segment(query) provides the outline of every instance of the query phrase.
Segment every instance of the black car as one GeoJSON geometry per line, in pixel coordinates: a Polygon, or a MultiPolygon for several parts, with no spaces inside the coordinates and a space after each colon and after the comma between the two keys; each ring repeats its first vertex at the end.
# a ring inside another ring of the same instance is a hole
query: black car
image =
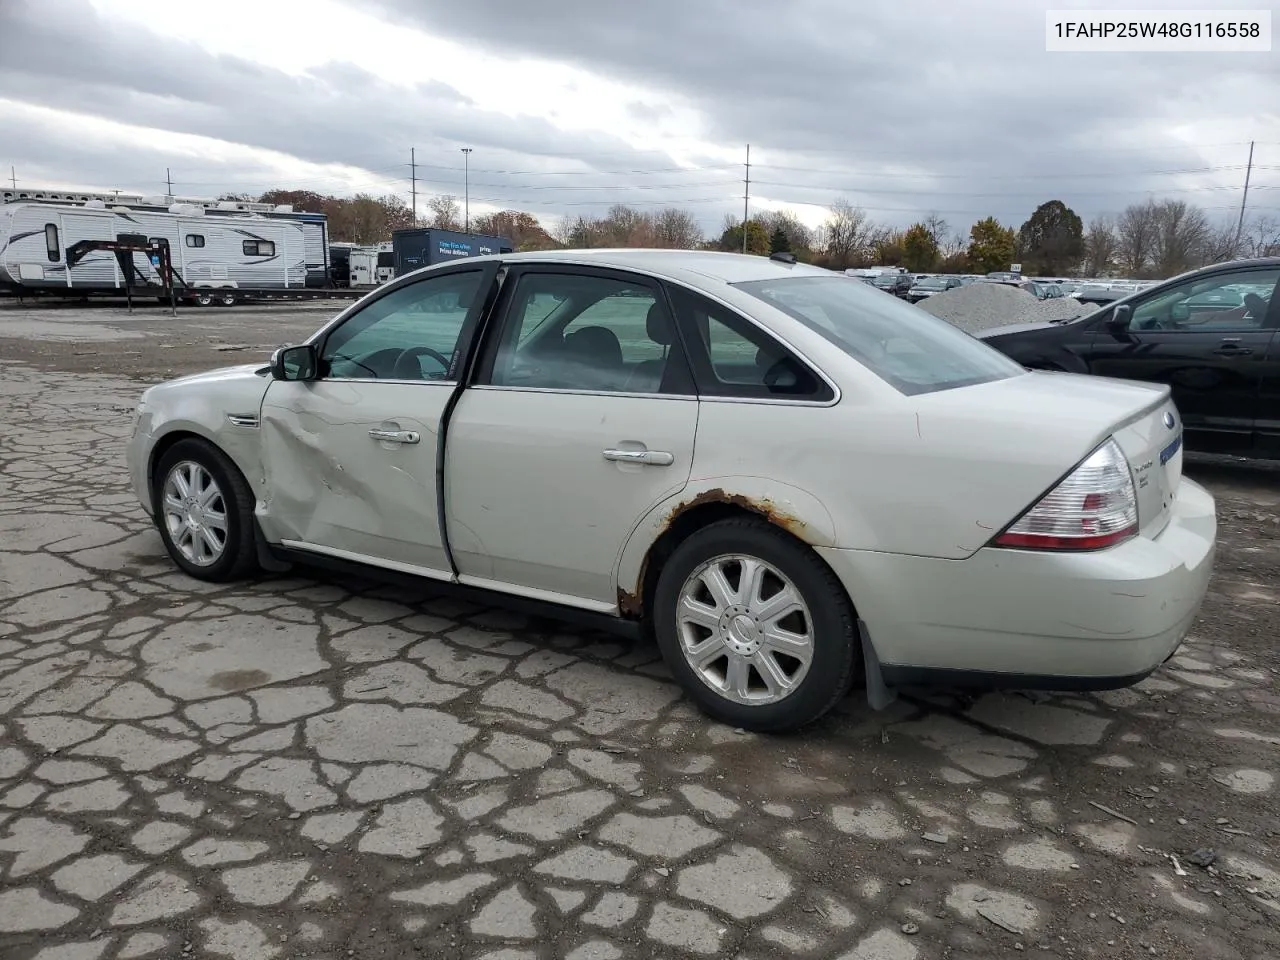
{"type": "Polygon", "coordinates": [[[912,275],[904,273],[884,273],[872,278],[872,284],[883,291],[905,298],[909,292],[914,282],[912,275]]]}
{"type": "Polygon", "coordinates": [[[1222,263],[1194,271],[1126,296],[1081,318],[994,328],[975,334],[1025,367],[1167,383],[1183,419],[1188,450],[1280,460],[1280,298],[1276,297],[1280,276],[1280,257],[1222,263]]]}

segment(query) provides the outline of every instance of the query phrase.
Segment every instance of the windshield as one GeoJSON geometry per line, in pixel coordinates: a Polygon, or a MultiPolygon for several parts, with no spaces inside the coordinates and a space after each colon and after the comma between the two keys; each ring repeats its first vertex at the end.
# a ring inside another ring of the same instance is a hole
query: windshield
{"type": "Polygon", "coordinates": [[[928,278],[916,282],[916,286],[926,289],[944,289],[947,285],[948,281],[944,279],[936,278],[928,278]]]}
{"type": "Polygon", "coordinates": [[[898,275],[894,274],[884,274],[874,278],[874,283],[878,285],[894,285],[898,280],[898,275]]]}
{"type": "Polygon", "coordinates": [[[841,277],[796,277],[734,284],[737,288],[782,311],[819,334],[905,395],[917,395],[1009,378],[1027,372],[1019,364],[948,323],[898,299],[883,297],[841,277]]]}

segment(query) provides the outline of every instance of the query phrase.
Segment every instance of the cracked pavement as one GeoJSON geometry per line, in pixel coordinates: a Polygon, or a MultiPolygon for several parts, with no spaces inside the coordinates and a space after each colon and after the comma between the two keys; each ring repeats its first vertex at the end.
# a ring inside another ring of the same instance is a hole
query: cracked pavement
{"type": "MultiPolygon", "coordinates": [[[[0,954],[8,960],[158,957],[297,958],[544,958],[809,957],[873,960],[1015,957],[1184,957],[1259,960],[1280,954],[1280,822],[1276,819],[1279,746],[1280,490],[1273,471],[1191,465],[1219,498],[1222,533],[1217,579],[1181,654],[1137,688],[1092,695],[989,695],[907,692],[886,712],[871,712],[856,693],[821,724],[796,737],[758,737],[708,722],[683,700],[653,647],[461,600],[427,584],[418,592],[306,570],[249,584],[205,585],[177,573],[128,489],[122,452],[140,382],[107,371],[137,368],[121,351],[150,352],[146,370],[181,361],[177,373],[244,360],[217,351],[228,330],[181,331],[189,345],[164,355],[176,328],[151,313],[46,311],[45,327],[113,327],[139,336],[101,336],[83,356],[43,334],[0,329],[0,954]]],[[[228,312],[236,339],[280,340],[267,309],[228,312]]]]}

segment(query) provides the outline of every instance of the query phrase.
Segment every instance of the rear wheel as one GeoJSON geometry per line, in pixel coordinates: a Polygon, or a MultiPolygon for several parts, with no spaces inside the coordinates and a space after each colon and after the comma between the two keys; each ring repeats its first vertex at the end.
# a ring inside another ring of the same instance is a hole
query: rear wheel
{"type": "Polygon", "coordinates": [[[224,291],[218,295],[217,301],[224,307],[229,307],[235,305],[237,301],[236,293],[229,291],[224,291]]]}
{"type": "Polygon", "coordinates": [[[207,307],[212,305],[214,301],[214,295],[210,292],[200,292],[195,295],[193,299],[196,304],[202,307],[207,307]]]}
{"type": "Polygon", "coordinates": [[[236,467],[221,451],[202,440],[192,438],[180,441],[164,453],[157,466],[154,499],[158,527],[169,555],[185,573],[200,580],[219,582],[244,579],[258,570],[253,528],[253,497],[247,483],[236,467]]]}
{"type": "Polygon", "coordinates": [[[653,605],[653,628],[667,664],[691,698],[710,716],[735,726],[767,733],[794,730],[823,716],[849,690],[860,668],[854,614],[838,579],[811,550],[765,522],[745,518],[719,521],[696,532],[678,546],[660,573],[653,605]]]}

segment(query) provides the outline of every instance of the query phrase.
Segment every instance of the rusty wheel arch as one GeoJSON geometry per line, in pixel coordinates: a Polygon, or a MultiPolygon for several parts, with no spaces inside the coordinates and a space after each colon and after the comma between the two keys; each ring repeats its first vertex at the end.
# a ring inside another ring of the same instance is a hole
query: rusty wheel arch
{"type": "Polygon", "coordinates": [[[624,618],[642,620],[650,606],[661,569],[678,545],[698,530],[720,520],[735,517],[752,517],[759,518],[805,542],[806,523],[793,515],[781,510],[768,498],[753,498],[714,487],[675,505],[661,522],[658,535],[645,554],[634,590],[628,591],[620,584],[617,590],[618,609],[624,618]]]}

